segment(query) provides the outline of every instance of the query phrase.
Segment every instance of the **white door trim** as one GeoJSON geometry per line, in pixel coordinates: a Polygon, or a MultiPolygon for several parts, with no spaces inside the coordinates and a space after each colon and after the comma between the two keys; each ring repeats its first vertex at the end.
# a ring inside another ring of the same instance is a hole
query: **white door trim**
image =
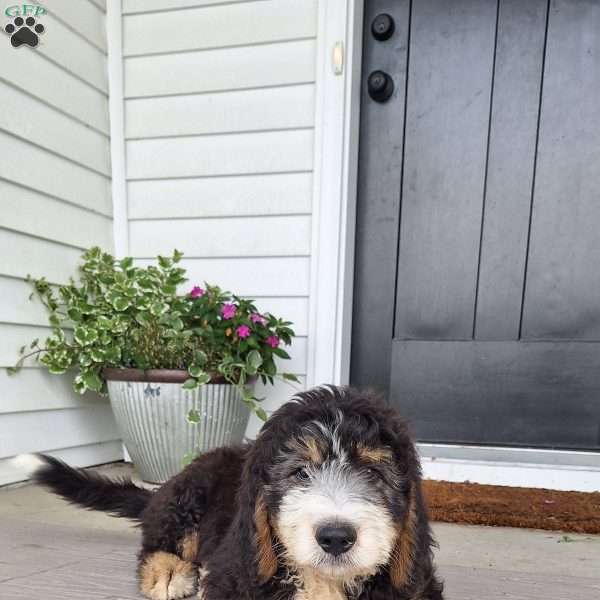
{"type": "Polygon", "coordinates": [[[362,45],[362,26],[363,4],[360,0],[328,0],[319,3],[317,60],[312,231],[307,379],[308,386],[324,383],[344,384],[349,381],[353,283],[356,190],[362,45]],[[343,71],[336,74],[334,64],[340,57],[340,47],[343,54],[343,71]]]}
{"type": "MultiPolygon", "coordinates": [[[[122,0],[107,0],[106,9],[106,28],[108,53],[107,60],[109,91],[110,147],[111,157],[111,187],[113,203],[113,253],[118,259],[129,255],[129,234],[126,165],[125,132],[124,101],[124,70],[123,47],[122,0]]],[[[123,458],[128,462],[132,462],[124,443],[121,444],[123,458]]]]}
{"type": "Polygon", "coordinates": [[[124,104],[123,45],[122,20],[122,0],[107,0],[106,25],[108,54],[107,61],[109,92],[110,144],[111,158],[111,169],[112,179],[111,184],[113,203],[113,233],[114,255],[119,258],[127,256],[129,252],[126,169],[125,134],[124,104]]]}
{"type": "Polygon", "coordinates": [[[516,487],[538,488],[568,491],[595,492],[600,491],[600,454],[592,452],[512,447],[492,447],[421,443],[417,445],[421,458],[424,478],[428,479],[455,482],[469,482],[483,484],[516,487]]]}

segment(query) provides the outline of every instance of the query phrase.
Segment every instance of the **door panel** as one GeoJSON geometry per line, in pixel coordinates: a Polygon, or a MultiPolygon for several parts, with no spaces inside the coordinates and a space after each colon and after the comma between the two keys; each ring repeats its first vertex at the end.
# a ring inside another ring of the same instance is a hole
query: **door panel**
{"type": "Polygon", "coordinates": [[[421,0],[413,2],[405,142],[405,164],[398,264],[395,337],[418,339],[459,339],[472,337],[486,152],[494,47],[495,3],[477,0],[456,2],[441,0],[421,0]]]}
{"type": "Polygon", "coordinates": [[[350,381],[358,385],[381,387],[411,420],[420,439],[429,441],[600,449],[600,52],[600,3],[583,0],[417,0],[402,2],[379,0],[366,3],[361,116],[354,315],[350,381]],[[396,91],[386,104],[371,99],[366,91],[368,74],[380,68],[393,77],[396,91]],[[370,31],[371,21],[383,11],[393,16],[397,29],[388,41],[376,41],[370,31]]]}
{"type": "Polygon", "coordinates": [[[541,342],[430,342],[394,340],[392,359],[395,367],[392,371],[391,386],[393,390],[402,390],[402,395],[395,395],[394,399],[403,415],[410,419],[419,439],[425,441],[525,446],[600,447],[600,425],[598,403],[598,349],[588,344],[541,342]]]}
{"type": "Polygon", "coordinates": [[[492,110],[490,126],[487,173],[477,301],[475,337],[481,340],[518,340],[519,333],[531,204],[541,80],[544,51],[547,0],[502,0],[499,9],[492,110]]]}
{"type": "Polygon", "coordinates": [[[531,243],[524,310],[523,337],[531,339],[573,339],[598,340],[600,336],[600,24],[600,2],[555,0],[552,6],[549,23],[548,43],[540,124],[538,159],[531,229],[531,243]]]}

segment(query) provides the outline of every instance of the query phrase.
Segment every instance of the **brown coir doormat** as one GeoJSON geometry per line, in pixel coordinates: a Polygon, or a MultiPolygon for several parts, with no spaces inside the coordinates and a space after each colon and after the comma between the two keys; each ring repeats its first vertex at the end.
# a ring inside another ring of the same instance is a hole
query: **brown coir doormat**
{"type": "Polygon", "coordinates": [[[480,525],[531,528],[579,533],[600,533],[600,493],[567,492],[537,489],[504,487],[469,483],[456,483],[433,481],[424,481],[424,489],[431,519],[436,521],[480,525]]]}

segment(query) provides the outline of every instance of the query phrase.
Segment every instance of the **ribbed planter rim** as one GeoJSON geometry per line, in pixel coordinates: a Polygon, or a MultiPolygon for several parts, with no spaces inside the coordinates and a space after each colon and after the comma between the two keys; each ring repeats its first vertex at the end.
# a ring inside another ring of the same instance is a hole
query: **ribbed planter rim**
{"type": "MultiPolygon", "coordinates": [[[[191,377],[186,370],[172,369],[150,369],[146,370],[135,368],[112,368],[108,367],[103,369],[102,373],[104,378],[108,380],[119,381],[162,383],[183,383],[191,377]]],[[[216,374],[212,374],[209,384],[231,384],[223,376],[216,374]]],[[[252,384],[252,381],[247,382],[252,384]]]]}

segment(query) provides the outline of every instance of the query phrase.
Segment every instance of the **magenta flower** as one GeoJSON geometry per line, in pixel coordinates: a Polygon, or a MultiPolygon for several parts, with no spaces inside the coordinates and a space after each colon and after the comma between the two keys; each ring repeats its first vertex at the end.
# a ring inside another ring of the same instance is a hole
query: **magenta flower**
{"type": "Polygon", "coordinates": [[[205,294],[205,290],[198,286],[194,286],[196,287],[193,287],[190,293],[191,298],[196,298],[201,297],[205,294]]]}
{"type": "Polygon", "coordinates": [[[228,303],[229,304],[224,304],[221,309],[221,314],[223,318],[223,319],[228,320],[232,319],[235,315],[237,310],[237,308],[234,304],[228,303]]]}
{"type": "Polygon", "coordinates": [[[250,330],[248,326],[246,325],[242,325],[237,328],[236,332],[239,338],[246,338],[250,336],[250,330]]]}
{"type": "Polygon", "coordinates": [[[266,318],[261,315],[258,313],[253,313],[250,315],[250,319],[254,324],[259,323],[259,324],[264,326],[267,322],[266,318]]]}
{"type": "Polygon", "coordinates": [[[270,348],[276,348],[279,346],[280,342],[278,336],[272,335],[267,338],[266,342],[272,347],[270,348]]]}

